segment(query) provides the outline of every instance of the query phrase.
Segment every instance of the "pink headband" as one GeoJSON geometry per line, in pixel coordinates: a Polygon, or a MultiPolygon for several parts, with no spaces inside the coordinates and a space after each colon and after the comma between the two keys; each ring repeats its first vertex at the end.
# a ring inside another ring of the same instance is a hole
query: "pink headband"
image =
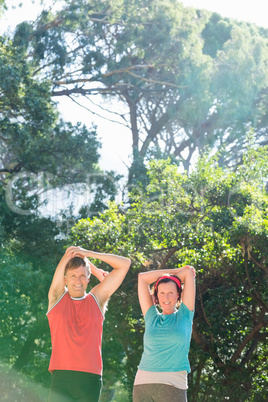
{"type": "Polygon", "coordinates": [[[155,285],[155,290],[157,290],[158,285],[159,281],[161,281],[163,279],[169,279],[173,281],[178,285],[179,289],[181,289],[181,283],[179,279],[177,277],[169,276],[165,275],[167,276],[163,276],[158,279],[155,285]]]}

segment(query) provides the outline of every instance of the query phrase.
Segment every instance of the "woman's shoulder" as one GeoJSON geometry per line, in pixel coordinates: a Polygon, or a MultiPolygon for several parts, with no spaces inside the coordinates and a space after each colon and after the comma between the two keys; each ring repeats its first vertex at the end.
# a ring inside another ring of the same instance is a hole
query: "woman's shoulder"
{"type": "Polygon", "coordinates": [[[153,304],[147,311],[144,318],[146,319],[144,320],[147,320],[158,315],[159,313],[155,305],[153,304]]]}
{"type": "Polygon", "coordinates": [[[192,319],[194,315],[194,309],[193,311],[191,310],[182,302],[180,305],[178,310],[177,313],[183,315],[192,319]]]}

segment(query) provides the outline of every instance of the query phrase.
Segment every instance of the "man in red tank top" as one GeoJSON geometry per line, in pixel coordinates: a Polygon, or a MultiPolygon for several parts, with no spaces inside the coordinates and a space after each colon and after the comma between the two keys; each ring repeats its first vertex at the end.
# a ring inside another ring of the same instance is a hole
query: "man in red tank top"
{"type": "Polygon", "coordinates": [[[56,269],[48,294],[48,310],[47,315],[51,334],[52,352],[49,367],[49,371],[53,374],[49,402],[99,402],[102,383],[102,359],[101,352],[102,330],[106,302],[122,283],[131,263],[130,259],[112,254],[94,252],[75,246],[71,246],[66,251],[56,269]],[[89,261],[87,257],[101,260],[110,265],[113,269],[110,273],[98,268],[89,261]],[[91,273],[101,281],[87,295],[86,291],[91,273]]]}

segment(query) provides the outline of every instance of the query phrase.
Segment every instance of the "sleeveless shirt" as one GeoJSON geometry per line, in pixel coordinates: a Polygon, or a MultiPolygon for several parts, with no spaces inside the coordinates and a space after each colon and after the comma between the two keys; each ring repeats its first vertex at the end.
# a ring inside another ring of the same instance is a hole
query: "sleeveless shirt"
{"type": "Polygon", "coordinates": [[[102,333],[104,317],[95,297],[91,292],[80,298],[71,298],[67,290],[57,302],[47,313],[51,334],[52,352],[49,367],[49,371],[60,370],[66,370],[81,371],[95,374],[102,375],[102,360],[101,351],[102,333]]]}

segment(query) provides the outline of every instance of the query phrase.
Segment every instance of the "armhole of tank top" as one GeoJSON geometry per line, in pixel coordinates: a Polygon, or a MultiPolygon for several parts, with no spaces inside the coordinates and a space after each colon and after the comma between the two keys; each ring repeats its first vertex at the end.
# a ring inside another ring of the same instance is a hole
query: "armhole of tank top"
{"type": "Polygon", "coordinates": [[[49,312],[60,302],[66,293],[68,293],[68,291],[65,291],[62,295],[51,308],[47,311],[46,315],[48,315],[49,312]]]}
{"type": "Polygon", "coordinates": [[[101,309],[97,300],[97,299],[93,293],[89,292],[89,294],[92,296],[96,303],[104,319],[104,315],[101,309]]]}

